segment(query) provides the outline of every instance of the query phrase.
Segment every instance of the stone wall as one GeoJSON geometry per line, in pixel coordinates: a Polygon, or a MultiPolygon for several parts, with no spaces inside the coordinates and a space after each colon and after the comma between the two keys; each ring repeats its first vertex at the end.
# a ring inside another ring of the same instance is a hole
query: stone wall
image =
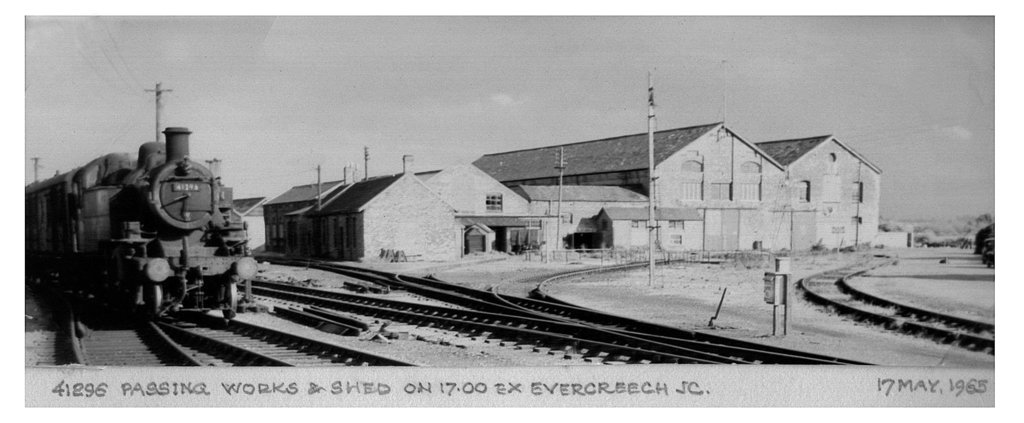
{"type": "Polygon", "coordinates": [[[426,260],[450,260],[459,257],[461,243],[453,209],[412,175],[408,175],[401,178],[372,200],[364,209],[361,237],[364,243],[363,250],[364,258],[378,256],[381,250],[402,250],[409,259],[426,260]]]}

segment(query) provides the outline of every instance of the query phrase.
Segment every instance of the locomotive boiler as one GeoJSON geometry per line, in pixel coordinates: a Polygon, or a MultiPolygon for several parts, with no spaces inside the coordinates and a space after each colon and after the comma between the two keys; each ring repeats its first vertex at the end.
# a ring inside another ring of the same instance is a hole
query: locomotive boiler
{"type": "Polygon", "coordinates": [[[70,289],[89,296],[99,296],[110,304],[140,312],[152,318],[180,310],[223,310],[224,318],[233,319],[239,299],[238,286],[255,275],[257,263],[251,256],[244,222],[232,212],[232,192],[207,167],[189,159],[189,129],[170,127],[164,131],[166,143],[151,142],[141,145],[136,159],[127,154],[108,154],[69,172],[26,187],[26,242],[28,274],[55,273],[70,289]]]}

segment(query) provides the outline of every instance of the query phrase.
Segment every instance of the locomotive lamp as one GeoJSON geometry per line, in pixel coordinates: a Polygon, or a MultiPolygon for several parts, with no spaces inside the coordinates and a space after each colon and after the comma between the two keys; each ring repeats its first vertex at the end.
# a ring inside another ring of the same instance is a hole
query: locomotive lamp
{"type": "Polygon", "coordinates": [[[257,261],[251,257],[244,257],[233,263],[235,272],[241,279],[251,279],[257,272],[257,261]]]}
{"type": "Polygon", "coordinates": [[[165,258],[153,258],[148,261],[145,267],[145,272],[148,279],[154,282],[161,282],[167,279],[172,273],[169,264],[165,258]]]}

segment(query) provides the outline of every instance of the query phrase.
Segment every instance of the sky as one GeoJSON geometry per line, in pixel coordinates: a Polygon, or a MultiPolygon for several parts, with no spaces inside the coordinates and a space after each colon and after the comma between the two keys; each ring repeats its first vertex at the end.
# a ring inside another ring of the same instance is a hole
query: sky
{"type": "Polygon", "coordinates": [[[39,157],[41,179],[73,168],[109,152],[136,152],[140,144],[155,138],[154,84],[173,90],[163,95],[162,126],[183,126],[192,129],[191,157],[196,160],[221,159],[224,183],[235,188],[235,198],[278,195],[292,186],[316,182],[316,166],[321,164],[323,181],[341,179],[346,163],[356,163],[363,174],[363,147],[370,147],[369,176],[401,172],[403,155],[413,154],[417,171],[472,162],[483,154],[646,132],[647,72],[655,84],[658,130],[721,122],[750,142],[832,134],[883,169],[880,213],[887,218],[943,218],[994,212],[994,91],[994,19],[990,17],[198,17],[28,17],[25,23],[25,184],[34,180],[33,157],[39,157]]]}

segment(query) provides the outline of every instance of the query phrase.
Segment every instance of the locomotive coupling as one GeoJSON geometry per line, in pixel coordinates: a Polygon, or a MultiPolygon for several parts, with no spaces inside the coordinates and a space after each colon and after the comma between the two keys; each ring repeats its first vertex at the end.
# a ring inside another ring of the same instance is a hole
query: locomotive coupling
{"type": "Polygon", "coordinates": [[[162,282],[172,275],[172,271],[169,264],[165,258],[152,258],[145,264],[145,274],[150,281],[157,282],[162,282]]]}

